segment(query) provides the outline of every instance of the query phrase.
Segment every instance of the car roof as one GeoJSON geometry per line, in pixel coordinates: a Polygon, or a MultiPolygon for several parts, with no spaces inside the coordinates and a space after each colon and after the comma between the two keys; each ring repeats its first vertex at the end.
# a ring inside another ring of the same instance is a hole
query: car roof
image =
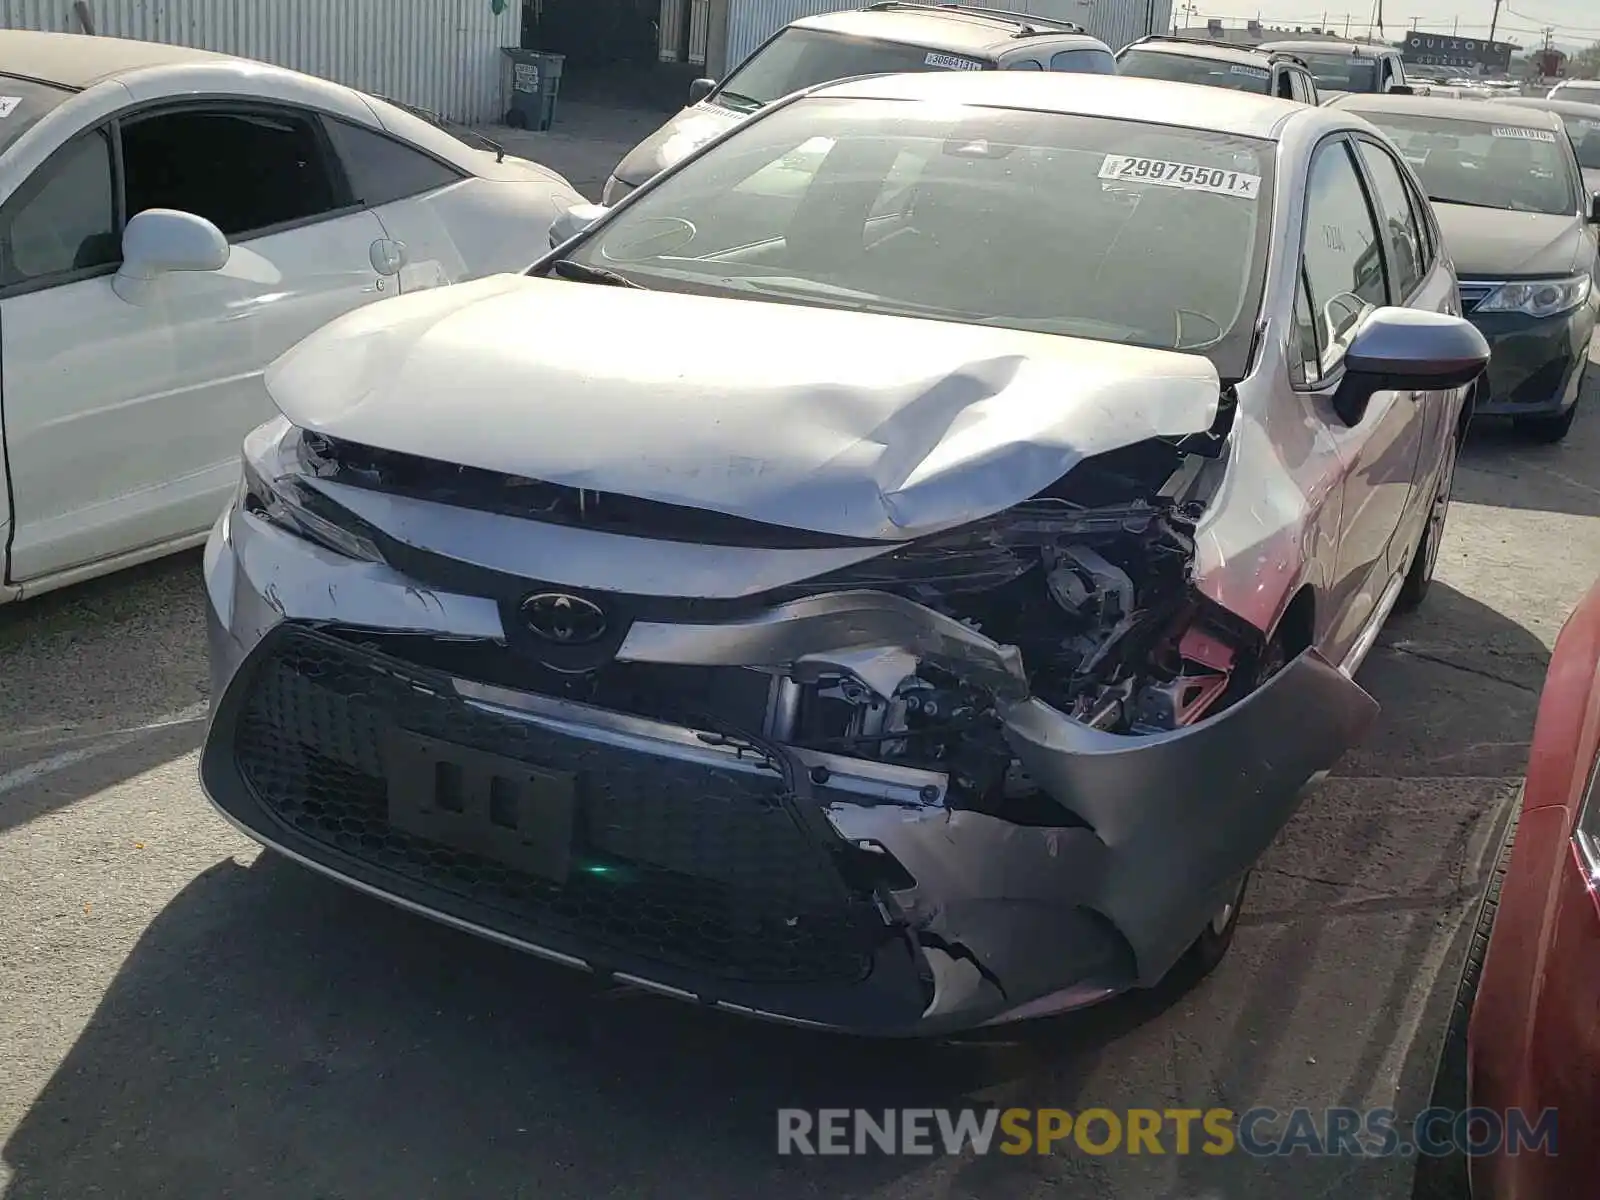
{"type": "Polygon", "coordinates": [[[1507,97],[1502,99],[1498,99],[1493,103],[1508,105],[1520,108],[1532,108],[1570,116],[1592,116],[1600,112],[1600,101],[1565,100],[1559,97],[1507,97]]]}
{"type": "Polygon", "coordinates": [[[21,30],[0,30],[0,74],[29,79],[70,90],[82,90],[102,81],[147,68],[203,62],[241,61],[234,57],[192,48],[113,37],[21,30]]]}
{"type": "Polygon", "coordinates": [[[825,13],[792,21],[792,27],[894,41],[935,49],[993,58],[1007,50],[1024,46],[1031,30],[1037,34],[1096,41],[1077,27],[1065,28],[1065,22],[1019,14],[907,4],[825,13]]]}
{"type": "Polygon", "coordinates": [[[1250,92],[1126,76],[1048,72],[972,71],[870,76],[822,85],[808,95],[834,98],[927,101],[1101,117],[1276,141],[1286,120],[1322,117],[1330,128],[1340,126],[1337,118],[1320,108],[1250,92]]]}
{"type": "Polygon", "coordinates": [[[1509,104],[1501,100],[1468,100],[1444,97],[1396,94],[1365,94],[1342,96],[1330,102],[1330,106],[1366,114],[1412,114],[1493,124],[1500,122],[1561,132],[1565,127],[1558,114],[1509,104]]]}
{"type": "Polygon", "coordinates": [[[1397,53],[1392,48],[1332,40],[1293,40],[1264,43],[1259,48],[1267,53],[1284,52],[1296,54],[1348,54],[1354,57],[1375,57],[1397,53]]]}
{"type": "Polygon", "coordinates": [[[1254,47],[1219,45],[1191,40],[1167,37],[1155,37],[1134,42],[1123,48],[1120,54],[1134,49],[1183,57],[1203,58],[1243,65],[1259,66],[1271,59],[1271,55],[1254,47]]]}

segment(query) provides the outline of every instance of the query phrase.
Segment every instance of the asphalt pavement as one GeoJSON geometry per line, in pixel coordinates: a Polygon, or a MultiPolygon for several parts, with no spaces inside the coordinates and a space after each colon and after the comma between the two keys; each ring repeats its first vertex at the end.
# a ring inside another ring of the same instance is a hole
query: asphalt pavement
{"type": "Polygon", "coordinates": [[[1420,613],[1393,621],[1358,678],[1384,705],[1379,727],[1309,799],[1258,870],[1232,953],[1211,978],[1187,994],[1145,993],[1065,1018],[942,1043],[869,1043],[749,1023],[632,992],[598,992],[582,977],[401,913],[262,853],[211,812],[195,781],[206,676],[199,557],[192,553],[0,612],[0,1198],[44,1198],[445,1198],[764,1197],[1221,1200],[1405,1197],[1412,1167],[1405,1159],[1264,1159],[1196,1154],[782,1158],[776,1154],[776,1109],[1000,1106],[1142,1108],[1396,1106],[1403,1117],[1423,1108],[1471,913],[1521,774],[1541,680],[1561,621],[1600,570],[1600,389],[1592,389],[1574,433],[1563,447],[1537,447],[1490,425],[1475,432],[1464,459],[1435,589],[1420,613]]]}

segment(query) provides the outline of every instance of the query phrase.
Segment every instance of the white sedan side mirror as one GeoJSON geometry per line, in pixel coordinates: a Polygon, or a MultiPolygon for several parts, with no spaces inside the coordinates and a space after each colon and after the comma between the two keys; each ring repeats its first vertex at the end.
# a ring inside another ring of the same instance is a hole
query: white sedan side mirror
{"type": "Polygon", "coordinates": [[[227,239],[213,223],[194,214],[168,209],[150,209],[138,213],[127,222],[122,239],[122,265],[116,279],[118,293],[132,299],[125,289],[136,289],[169,272],[207,272],[219,270],[229,262],[231,248],[227,239]]]}

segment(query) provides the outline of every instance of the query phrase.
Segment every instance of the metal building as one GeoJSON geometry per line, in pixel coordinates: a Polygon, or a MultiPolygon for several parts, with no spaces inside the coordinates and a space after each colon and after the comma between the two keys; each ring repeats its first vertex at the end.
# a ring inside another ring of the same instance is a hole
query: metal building
{"type": "MultiPolygon", "coordinates": [[[[868,0],[661,0],[660,47],[662,60],[705,64],[710,75],[720,76],[738,64],[783,25],[804,16],[863,7],[868,0]]],[[[1075,22],[1116,50],[1147,33],[1163,32],[1171,26],[1173,0],[973,0],[979,6],[1075,22]]],[[[908,0],[914,3],[938,3],[942,0],[908,0]]]]}
{"type": "Polygon", "coordinates": [[[520,0],[0,0],[0,27],[82,32],[85,18],[96,34],[180,44],[253,58],[305,72],[428,109],[455,120],[472,123],[498,120],[505,107],[505,60],[499,48],[520,44],[522,13],[520,0]]]}

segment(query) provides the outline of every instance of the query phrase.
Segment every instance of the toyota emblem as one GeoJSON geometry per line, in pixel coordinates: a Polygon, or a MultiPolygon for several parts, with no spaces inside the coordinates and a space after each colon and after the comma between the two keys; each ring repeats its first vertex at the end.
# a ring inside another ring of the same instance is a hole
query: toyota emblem
{"type": "Polygon", "coordinates": [[[600,607],[581,597],[558,593],[542,593],[529,596],[522,602],[520,610],[527,628],[538,637],[555,644],[570,646],[588,645],[601,639],[607,631],[607,617],[600,607]]]}

